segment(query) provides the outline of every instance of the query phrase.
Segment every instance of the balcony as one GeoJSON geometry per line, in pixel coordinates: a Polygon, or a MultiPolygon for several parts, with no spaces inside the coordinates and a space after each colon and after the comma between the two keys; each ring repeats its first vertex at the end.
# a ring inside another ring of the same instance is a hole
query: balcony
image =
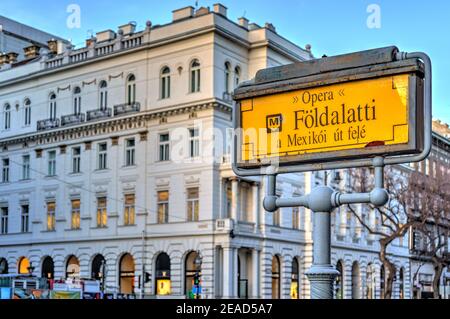
{"type": "Polygon", "coordinates": [[[123,115],[123,114],[139,112],[140,110],[140,103],[138,102],[133,102],[135,103],[127,104],[129,103],[114,106],[114,116],[123,115]]]}
{"type": "Polygon", "coordinates": [[[58,119],[47,119],[45,120],[41,120],[37,122],[37,130],[40,131],[48,130],[52,129],[57,128],[60,126],[60,120],[58,119]]]}
{"type": "Polygon", "coordinates": [[[73,114],[69,115],[63,116],[61,118],[61,126],[65,126],[83,123],[85,120],[85,114],[73,114]]]}
{"type": "Polygon", "coordinates": [[[111,108],[107,108],[103,109],[100,109],[88,111],[87,114],[86,119],[87,117],[87,121],[91,121],[106,118],[111,117],[112,112],[111,108]]]}

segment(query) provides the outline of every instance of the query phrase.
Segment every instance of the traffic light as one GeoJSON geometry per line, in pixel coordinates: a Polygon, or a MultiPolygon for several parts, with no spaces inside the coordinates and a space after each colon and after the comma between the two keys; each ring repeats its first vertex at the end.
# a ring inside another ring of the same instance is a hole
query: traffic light
{"type": "Polygon", "coordinates": [[[151,274],[147,272],[145,272],[144,282],[147,283],[151,281],[151,274]]]}
{"type": "Polygon", "coordinates": [[[194,285],[197,286],[198,286],[200,281],[200,277],[198,273],[197,272],[194,276],[194,285]]]}

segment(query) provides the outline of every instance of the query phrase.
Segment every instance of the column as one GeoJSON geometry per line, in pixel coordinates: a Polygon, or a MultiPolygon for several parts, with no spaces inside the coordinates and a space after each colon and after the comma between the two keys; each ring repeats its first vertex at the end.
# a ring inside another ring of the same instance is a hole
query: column
{"type": "Polygon", "coordinates": [[[235,177],[230,179],[232,184],[232,188],[231,211],[231,218],[236,221],[238,221],[238,216],[240,208],[239,191],[239,182],[238,178],[235,177]]]}
{"type": "Polygon", "coordinates": [[[239,270],[238,267],[238,249],[236,248],[232,248],[233,270],[231,274],[232,280],[231,278],[232,286],[232,298],[237,298],[238,296],[238,292],[239,286],[237,274],[239,270]]]}
{"type": "Polygon", "coordinates": [[[233,296],[233,288],[234,274],[235,272],[233,268],[234,264],[233,256],[233,252],[234,248],[230,247],[223,247],[223,293],[222,297],[225,299],[231,299],[233,296]]]}
{"type": "Polygon", "coordinates": [[[259,275],[260,275],[259,271],[260,267],[259,262],[260,264],[260,259],[259,257],[260,253],[257,249],[253,249],[252,252],[252,290],[251,297],[256,299],[260,298],[259,289],[260,282],[259,281],[259,275]]]}
{"type": "Polygon", "coordinates": [[[255,231],[256,233],[259,229],[260,219],[259,213],[260,215],[260,208],[259,210],[260,205],[259,200],[259,183],[254,182],[252,186],[252,197],[253,201],[252,205],[253,209],[253,220],[255,224],[255,231]]]}

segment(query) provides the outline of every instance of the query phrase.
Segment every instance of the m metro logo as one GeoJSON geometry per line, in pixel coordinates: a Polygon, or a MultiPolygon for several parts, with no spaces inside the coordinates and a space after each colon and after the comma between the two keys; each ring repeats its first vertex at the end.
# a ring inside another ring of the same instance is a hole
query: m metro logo
{"type": "Polygon", "coordinates": [[[270,115],[266,116],[266,124],[267,132],[268,134],[273,133],[278,133],[282,131],[282,114],[277,114],[273,115],[270,115]]]}

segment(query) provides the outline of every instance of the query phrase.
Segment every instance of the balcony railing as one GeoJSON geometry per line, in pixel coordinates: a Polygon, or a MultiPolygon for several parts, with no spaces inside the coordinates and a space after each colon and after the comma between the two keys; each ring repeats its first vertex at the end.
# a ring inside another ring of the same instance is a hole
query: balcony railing
{"type": "Polygon", "coordinates": [[[88,122],[89,121],[97,120],[99,119],[111,117],[112,112],[111,108],[103,108],[105,109],[100,109],[88,111],[86,117],[88,122]]]}
{"type": "Polygon", "coordinates": [[[114,116],[130,113],[139,112],[140,110],[140,103],[138,102],[133,102],[135,103],[127,104],[129,103],[114,106],[114,116]]]}
{"type": "Polygon", "coordinates": [[[63,116],[61,118],[61,126],[65,126],[75,124],[79,124],[84,122],[85,120],[85,114],[73,114],[69,115],[63,116]]]}
{"type": "Polygon", "coordinates": [[[37,130],[40,131],[52,129],[57,128],[60,126],[60,120],[58,119],[48,119],[44,120],[41,120],[37,122],[37,130]]]}

